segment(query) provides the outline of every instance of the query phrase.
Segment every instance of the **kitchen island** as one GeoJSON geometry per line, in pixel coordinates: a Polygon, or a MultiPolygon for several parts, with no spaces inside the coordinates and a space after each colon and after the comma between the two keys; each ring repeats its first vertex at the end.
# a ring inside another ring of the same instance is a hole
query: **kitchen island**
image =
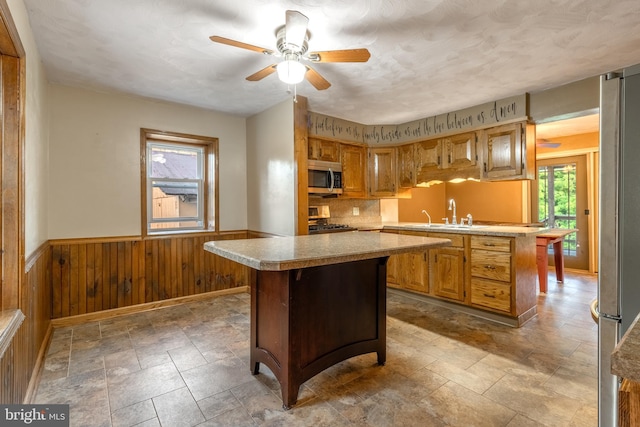
{"type": "Polygon", "coordinates": [[[381,231],[386,232],[431,237],[443,237],[453,241],[450,247],[425,251],[421,254],[409,254],[391,257],[388,263],[388,285],[437,304],[512,326],[519,327],[537,314],[537,279],[536,236],[549,230],[537,227],[493,225],[452,225],[401,222],[397,223],[385,223],[381,231]]]}
{"type": "Polygon", "coordinates": [[[386,358],[386,264],[388,256],[450,245],[449,239],[411,236],[385,233],[346,232],[332,234],[207,242],[203,247],[208,251],[257,270],[257,279],[251,287],[251,316],[250,369],[254,375],[258,374],[260,362],[269,367],[280,383],[284,409],[288,409],[296,403],[300,385],[325,369],[345,359],[365,353],[376,352],[378,364],[384,365],[386,358]]]}

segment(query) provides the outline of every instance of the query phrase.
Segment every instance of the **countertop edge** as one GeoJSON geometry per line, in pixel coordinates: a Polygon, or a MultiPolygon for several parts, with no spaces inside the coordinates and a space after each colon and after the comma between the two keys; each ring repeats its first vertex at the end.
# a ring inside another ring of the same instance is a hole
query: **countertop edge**
{"type": "Polygon", "coordinates": [[[483,225],[476,228],[466,226],[452,227],[430,227],[425,223],[400,223],[394,224],[386,223],[382,225],[382,230],[405,230],[438,233],[445,233],[468,234],[513,237],[522,237],[539,235],[549,231],[549,228],[528,227],[508,226],[501,226],[483,225]]]}
{"type": "Polygon", "coordinates": [[[612,353],[611,358],[611,370],[612,374],[636,382],[640,382],[640,316],[639,314],[622,338],[612,353]]]}
{"type": "Polygon", "coordinates": [[[262,260],[230,250],[216,246],[217,241],[207,242],[203,245],[205,250],[214,254],[228,259],[257,270],[272,271],[282,271],[355,261],[370,259],[440,247],[451,246],[451,240],[444,238],[425,237],[429,242],[393,248],[375,249],[368,251],[340,254],[333,256],[329,256],[283,260],[262,260]]]}

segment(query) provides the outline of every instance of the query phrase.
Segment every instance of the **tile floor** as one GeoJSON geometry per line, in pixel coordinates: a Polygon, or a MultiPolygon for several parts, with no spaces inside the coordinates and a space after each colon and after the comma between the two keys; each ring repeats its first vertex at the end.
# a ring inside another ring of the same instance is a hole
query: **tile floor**
{"type": "Polygon", "coordinates": [[[70,403],[72,426],[379,426],[597,426],[597,328],[589,314],[589,302],[596,297],[596,276],[568,272],[565,284],[557,284],[551,273],[549,292],[538,297],[538,316],[519,328],[507,327],[390,292],[388,304],[387,364],[377,367],[375,353],[351,358],[317,375],[301,387],[298,404],[289,411],[282,410],[278,382],[264,365],[259,376],[250,375],[248,359],[249,333],[249,294],[231,295],[55,330],[34,403],[70,403]]]}

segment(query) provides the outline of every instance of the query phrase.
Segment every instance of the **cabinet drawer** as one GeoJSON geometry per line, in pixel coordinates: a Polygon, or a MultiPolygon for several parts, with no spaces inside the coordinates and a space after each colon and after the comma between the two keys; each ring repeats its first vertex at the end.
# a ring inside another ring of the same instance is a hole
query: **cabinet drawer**
{"type": "Polygon", "coordinates": [[[471,275],[477,277],[507,282],[511,282],[511,254],[509,253],[496,252],[476,249],[471,251],[471,275]]]}
{"type": "Polygon", "coordinates": [[[435,233],[431,232],[427,233],[427,237],[437,238],[450,239],[452,243],[450,247],[464,247],[464,235],[460,234],[448,233],[435,233]]]}
{"type": "Polygon", "coordinates": [[[507,252],[511,252],[511,239],[509,238],[489,236],[484,236],[472,235],[471,238],[471,245],[470,243],[472,249],[479,249],[493,251],[507,252]]]}
{"type": "Polygon", "coordinates": [[[511,312],[511,288],[509,284],[502,283],[486,280],[476,278],[472,278],[471,283],[471,305],[477,305],[509,313],[511,312]]]}

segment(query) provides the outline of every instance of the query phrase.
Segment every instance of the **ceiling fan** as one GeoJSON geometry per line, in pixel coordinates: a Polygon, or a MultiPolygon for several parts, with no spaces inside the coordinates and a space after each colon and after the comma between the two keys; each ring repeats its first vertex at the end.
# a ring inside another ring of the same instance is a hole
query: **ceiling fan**
{"type": "Polygon", "coordinates": [[[536,145],[537,147],[546,148],[558,148],[561,144],[562,143],[552,141],[547,139],[537,139],[536,141],[536,145]]]}
{"type": "Polygon", "coordinates": [[[277,71],[280,80],[288,84],[293,85],[300,83],[306,78],[317,90],[324,90],[332,86],[329,82],[310,66],[302,63],[301,61],[317,62],[367,62],[370,57],[370,52],[366,48],[355,49],[308,52],[308,43],[310,36],[308,29],[308,18],[300,12],[292,10],[286,10],[286,24],[278,28],[276,32],[276,43],[277,51],[218,36],[211,36],[210,39],[214,42],[228,45],[282,58],[280,62],[270,65],[247,77],[248,81],[258,81],[277,71]]]}

